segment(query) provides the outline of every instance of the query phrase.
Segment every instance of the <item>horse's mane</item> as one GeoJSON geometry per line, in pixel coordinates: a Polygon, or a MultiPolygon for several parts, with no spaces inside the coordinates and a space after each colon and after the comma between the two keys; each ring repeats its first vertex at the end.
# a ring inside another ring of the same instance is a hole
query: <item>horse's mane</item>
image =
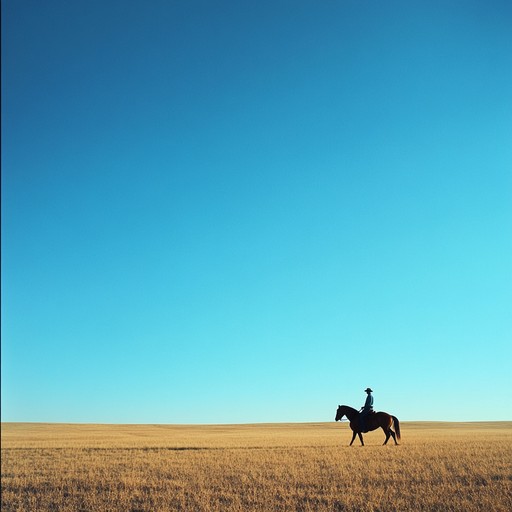
{"type": "Polygon", "coordinates": [[[342,405],[338,406],[341,408],[350,409],[348,410],[355,412],[353,413],[358,413],[358,410],[354,408],[347,405],[342,405]]]}

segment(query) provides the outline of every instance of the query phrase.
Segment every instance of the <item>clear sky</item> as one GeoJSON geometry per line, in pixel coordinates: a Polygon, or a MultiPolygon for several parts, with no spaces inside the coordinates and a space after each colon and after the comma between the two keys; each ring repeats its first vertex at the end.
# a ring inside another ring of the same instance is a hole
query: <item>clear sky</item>
{"type": "Polygon", "coordinates": [[[235,423],[289,421],[332,421],[338,404],[362,406],[367,385],[374,389],[375,407],[407,420],[512,420],[512,3],[505,1],[255,1],[3,0],[2,5],[2,421],[32,421],[163,423],[235,423]]]}

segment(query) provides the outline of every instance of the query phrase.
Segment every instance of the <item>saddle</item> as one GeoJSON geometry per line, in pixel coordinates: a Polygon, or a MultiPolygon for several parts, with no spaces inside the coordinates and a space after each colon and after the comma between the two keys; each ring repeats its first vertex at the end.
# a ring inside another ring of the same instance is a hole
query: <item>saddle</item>
{"type": "Polygon", "coordinates": [[[369,431],[367,427],[368,427],[368,419],[375,414],[375,411],[371,408],[370,408],[367,413],[363,415],[361,411],[359,414],[359,423],[362,433],[365,433],[369,431]]]}

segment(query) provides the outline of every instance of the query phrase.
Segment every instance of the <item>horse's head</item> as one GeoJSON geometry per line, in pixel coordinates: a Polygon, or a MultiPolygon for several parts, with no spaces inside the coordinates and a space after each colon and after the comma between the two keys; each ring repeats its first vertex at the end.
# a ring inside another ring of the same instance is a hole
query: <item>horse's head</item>
{"type": "Polygon", "coordinates": [[[335,421],[337,421],[341,420],[344,415],[345,414],[342,406],[340,404],[337,409],[336,415],[335,417],[335,421]]]}

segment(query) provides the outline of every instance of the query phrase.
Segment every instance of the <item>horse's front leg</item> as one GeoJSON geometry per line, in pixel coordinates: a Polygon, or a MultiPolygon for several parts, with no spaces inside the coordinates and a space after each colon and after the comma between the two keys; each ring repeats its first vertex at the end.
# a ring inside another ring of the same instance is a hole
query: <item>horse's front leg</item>
{"type": "Polygon", "coordinates": [[[356,436],[356,432],[354,430],[353,434],[352,439],[349,445],[349,446],[353,446],[352,445],[354,441],[356,436]]]}
{"type": "Polygon", "coordinates": [[[361,445],[364,446],[363,438],[361,432],[358,432],[358,435],[361,442],[361,445]]]}

